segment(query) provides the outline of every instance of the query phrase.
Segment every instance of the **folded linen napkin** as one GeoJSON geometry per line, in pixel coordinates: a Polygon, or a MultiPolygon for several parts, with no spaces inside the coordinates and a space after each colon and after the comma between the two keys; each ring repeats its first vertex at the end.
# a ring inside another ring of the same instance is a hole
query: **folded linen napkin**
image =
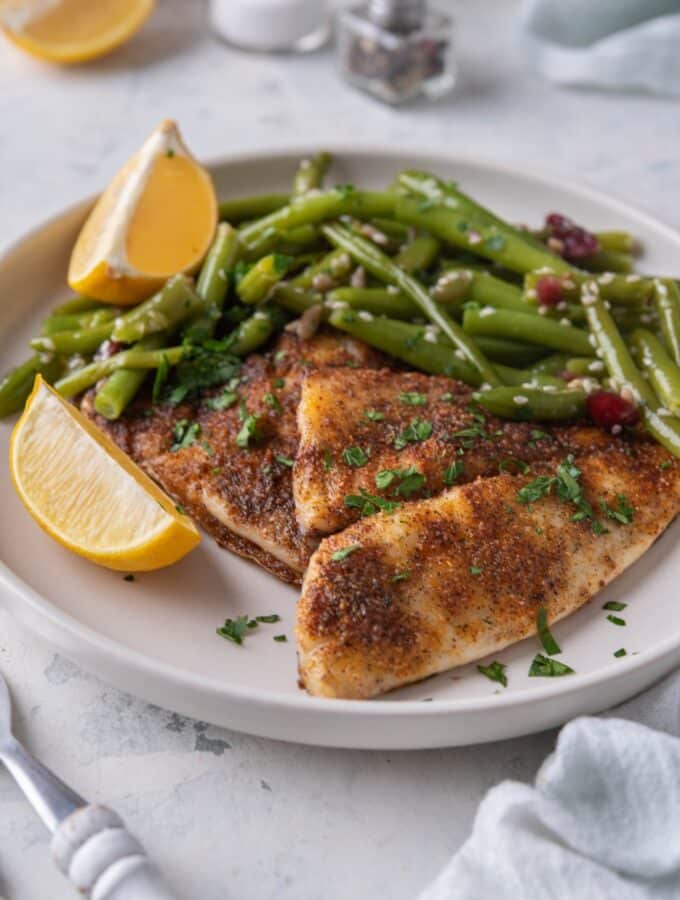
{"type": "Polygon", "coordinates": [[[555,0],[523,0],[517,37],[527,62],[548,79],[557,83],[618,89],[643,89],[661,93],[680,94],[680,0],[555,0]]]}
{"type": "Polygon", "coordinates": [[[561,730],[555,750],[540,769],[534,786],[508,781],[490,790],[480,805],[471,836],[432,885],[421,895],[420,900],[645,900],[668,900],[680,897],[680,671],[663,682],[602,717],[577,718],[561,730]]]}

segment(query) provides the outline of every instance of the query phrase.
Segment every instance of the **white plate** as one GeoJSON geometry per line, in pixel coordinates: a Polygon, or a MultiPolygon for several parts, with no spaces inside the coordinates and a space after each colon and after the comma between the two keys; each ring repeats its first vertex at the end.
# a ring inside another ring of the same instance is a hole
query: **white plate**
{"type": "MultiPolygon", "coordinates": [[[[0,468],[0,559],[0,601],[20,620],[85,667],[120,687],[165,707],[235,729],[274,738],[326,746],[402,749],[457,745],[507,738],[554,726],[578,714],[596,712],[633,695],[680,662],[680,618],[677,614],[677,578],[680,572],[677,522],[636,565],[584,608],[554,629],[565,659],[578,674],[560,679],[528,679],[529,662],[539,648],[532,638],[495,655],[508,665],[509,688],[503,690],[467,666],[370,702],[315,700],[298,689],[293,634],[296,591],[206,539],[198,550],[172,569],[137,576],[134,584],[67,553],[43,534],[20,506],[4,464],[0,468]],[[282,623],[260,627],[240,648],[217,637],[214,630],[228,615],[280,613],[282,623]],[[627,628],[608,623],[601,604],[612,599],[625,600],[627,628]],[[286,632],[288,644],[273,642],[272,635],[286,632]],[[612,655],[622,645],[629,653],[622,659],[612,655]]],[[[591,190],[566,185],[559,180],[470,160],[376,149],[338,150],[332,181],[380,187],[402,167],[424,167],[461,182],[464,188],[513,220],[538,223],[549,209],[565,212],[595,228],[627,228],[644,240],[643,268],[677,275],[680,235],[647,216],[591,190]]],[[[87,202],[50,221],[11,249],[0,262],[0,370],[26,356],[26,343],[51,305],[69,295],[64,283],[69,253],[86,210],[87,202]]],[[[263,155],[240,155],[211,166],[221,196],[287,189],[297,161],[309,148],[263,155]]],[[[5,460],[11,422],[0,424],[1,453],[5,460]]]]}

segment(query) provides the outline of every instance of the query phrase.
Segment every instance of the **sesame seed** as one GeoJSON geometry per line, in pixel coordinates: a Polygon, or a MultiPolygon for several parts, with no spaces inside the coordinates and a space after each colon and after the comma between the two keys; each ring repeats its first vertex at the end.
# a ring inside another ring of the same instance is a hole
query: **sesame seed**
{"type": "Polygon", "coordinates": [[[588,337],[589,342],[591,346],[596,347],[597,345],[597,341],[596,337],[592,334],[591,333],[588,337]]]}
{"type": "Polygon", "coordinates": [[[636,274],[631,274],[626,276],[626,282],[631,283],[635,283],[640,281],[641,280],[640,275],[636,274]]]}
{"type": "Polygon", "coordinates": [[[492,388],[491,384],[485,382],[480,385],[480,391],[490,391],[492,388]]]}
{"type": "Polygon", "coordinates": [[[553,274],[553,270],[549,267],[545,266],[540,268],[536,270],[535,271],[536,274],[553,274]]]}
{"type": "Polygon", "coordinates": [[[349,308],[349,304],[345,301],[327,299],[324,305],[328,308],[334,310],[345,309],[349,308]]]}
{"type": "Polygon", "coordinates": [[[461,360],[465,360],[466,358],[466,354],[460,349],[455,349],[454,354],[457,358],[461,360]]]}
{"type": "Polygon", "coordinates": [[[437,335],[429,330],[424,333],[424,341],[431,343],[437,343],[437,335]]]}
{"type": "Polygon", "coordinates": [[[474,246],[482,241],[482,237],[479,233],[475,231],[471,231],[468,235],[468,242],[474,246]]]}
{"type": "Polygon", "coordinates": [[[541,304],[538,308],[538,314],[542,316],[544,316],[548,315],[549,311],[549,307],[542,305],[541,304]]]}
{"type": "Polygon", "coordinates": [[[563,280],[563,287],[566,289],[573,290],[577,287],[576,286],[575,282],[571,279],[567,278],[568,279],[563,280]]]}
{"type": "Polygon", "coordinates": [[[399,294],[400,292],[399,288],[395,285],[391,284],[387,286],[387,292],[392,295],[399,294]]]}
{"type": "Polygon", "coordinates": [[[526,291],[526,295],[528,299],[535,300],[537,297],[537,293],[536,289],[531,288],[526,291]]]}
{"type": "Polygon", "coordinates": [[[529,403],[528,397],[521,395],[516,395],[513,399],[513,401],[516,405],[521,406],[525,405],[529,403]]]}
{"type": "Polygon", "coordinates": [[[597,280],[602,285],[608,285],[614,281],[614,274],[610,272],[606,272],[600,276],[597,280]]]}
{"type": "Polygon", "coordinates": [[[599,372],[603,371],[605,367],[603,362],[599,360],[595,360],[587,365],[588,371],[595,372],[599,372]]]}
{"type": "Polygon", "coordinates": [[[486,317],[496,314],[496,309],[491,306],[485,306],[480,310],[479,315],[481,317],[486,317]]]}
{"type": "Polygon", "coordinates": [[[600,359],[604,359],[604,352],[601,348],[597,347],[595,353],[596,356],[600,359]]]}
{"type": "Polygon", "coordinates": [[[628,385],[623,385],[620,391],[620,396],[624,399],[630,402],[635,402],[635,395],[631,389],[628,385]]]}
{"type": "Polygon", "coordinates": [[[253,319],[261,320],[265,320],[269,321],[269,315],[266,313],[262,311],[258,311],[253,314],[253,319]]]}
{"type": "Polygon", "coordinates": [[[359,310],[358,315],[359,319],[368,322],[373,320],[373,316],[370,312],[363,310],[359,310]]]}
{"type": "Polygon", "coordinates": [[[564,327],[568,327],[571,326],[571,321],[567,318],[562,318],[559,320],[559,324],[564,327]]]}

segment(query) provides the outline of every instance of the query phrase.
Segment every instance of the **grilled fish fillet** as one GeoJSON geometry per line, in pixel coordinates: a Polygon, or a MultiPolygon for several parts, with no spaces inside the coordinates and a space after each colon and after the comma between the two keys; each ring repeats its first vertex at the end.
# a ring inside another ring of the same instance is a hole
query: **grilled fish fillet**
{"type": "Polygon", "coordinates": [[[204,400],[221,393],[221,388],[211,390],[199,401],[172,406],[152,406],[148,397],[140,399],[119,421],[110,422],[96,414],[93,407],[94,392],[85,395],[80,408],[174,498],[222,546],[252,560],[286,582],[299,583],[317,541],[304,536],[296,524],[293,501],[291,467],[297,448],[296,410],[303,376],[319,366],[382,365],[385,358],[360,342],[335,333],[321,332],[306,341],[285,333],[270,353],[249,355],[240,370],[241,382],[235,390],[250,412],[258,417],[258,428],[262,437],[243,450],[234,443],[241,426],[238,402],[223,410],[211,410],[204,400]],[[191,446],[171,452],[174,425],[182,419],[200,424],[200,435],[191,446]]]}
{"type": "Polygon", "coordinates": [[[597,536],[588,520],[574,521],[575,505],[551,494],[529,505],[518,502],[518,490],[532,478],[502,475],[458,487],[431,499],[405,505],[392,515],[380,512],[323,541],[310,562],[297,611],[297,634],[301,679],[310,693],[325,697],[368,698],[435,673],[475,660],[535,633],[537,610],[545,606],[551,623],[572,613],[643,554],[680,510],[680,464],[655,444],[643,443],[630,447],[595,452],[579,460],[583,490],[609,531],[597,536]],[[622,493],[634,508],[632,524],[620,524],[600,513],[599,500],[603,498],[615,509],[622,493]],[[333,556],[344,548],[356,548],[347,555],[333,556]]]}
{"type": "Polygon", "coordinates": [[[500,469],[513,473],[523,470],[523,463],[564,458],[569,453],[576,455],[623,443],[600,429],[581,425],[545,425],[511,422],[495,418],[470,405],[472,390],[462,383],[443,377],[410,372],[351,370],[323,370],[309,374],[303,385],[298,411],[299,447],[293,477],[293,485],[298,522],[303,531],[312,534],[329,534],[339,530],[361,517],[360,506],[347,506],[346,497],[357,497],[362,490],[385,500],[417,499],[443,491],[455,475],[455,484],[497,475],[500,469]],[[403,470],[412,466],[426,477],[420,489],[400,496],[401,480],[397,475],[385,490],[376,485],[376,473],[386,470],[403,470]],[[415,419],[432,430],[431,437],[406,442],[401,450],[394,446],[400,435],[407,434],[415,419]],[[355,466],[342,455],[349,448],[359,448],[369,457],[363,465],[355,466]]]}

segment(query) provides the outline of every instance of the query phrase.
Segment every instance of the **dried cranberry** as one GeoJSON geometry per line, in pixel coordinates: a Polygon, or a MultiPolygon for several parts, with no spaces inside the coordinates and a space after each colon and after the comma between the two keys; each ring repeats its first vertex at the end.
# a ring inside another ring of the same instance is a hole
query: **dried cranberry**
{"type": "Polygon", "coordinates": [[[570,261],[576,261],[592,255],[601,248],[595,235],[575,223],[567,217],[557,212],[546,215],[545,226],[550,237],[557,239],[561,247],[559,252],[561,256],[570,261]]]}
{"type": "Polygon", "coordinates": [[[635,425],[638,420],[638,412],[634,404],[614,392],[604,391],[597,391],[592,393],[587,397],[586,406],[588,414],[594,423],[608,430],[635,425]]]}
{"type": "Polygon", "coordinates": [[[540,276],[536,283],[536,292],[539,305],[551,307],[555,307],[562,301],[563,293],[563,286],[560,278],[552,275],[540,276]]]}

